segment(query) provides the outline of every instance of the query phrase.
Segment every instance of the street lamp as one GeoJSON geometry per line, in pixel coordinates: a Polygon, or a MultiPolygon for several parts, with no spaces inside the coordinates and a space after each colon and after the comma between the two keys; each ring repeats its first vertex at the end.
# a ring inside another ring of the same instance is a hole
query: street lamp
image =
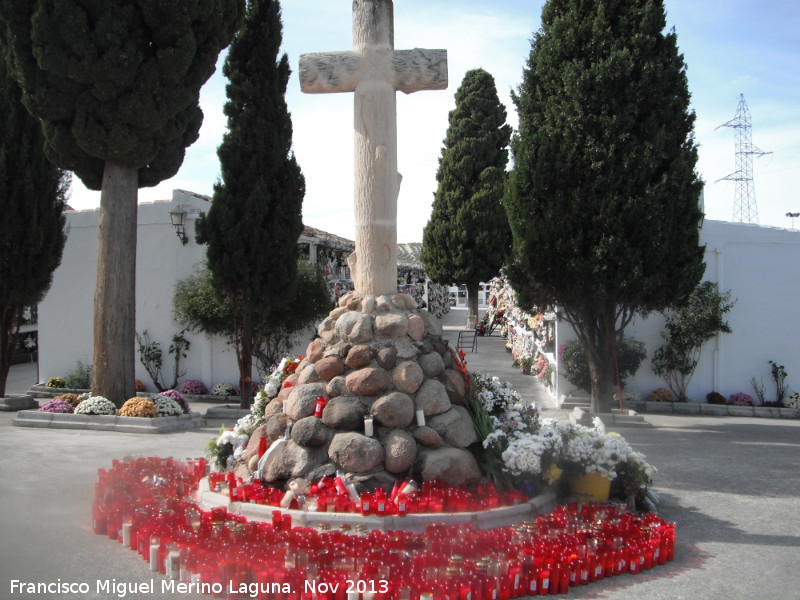
{"type": "Polygon", "coordinates": [[[786,216],[791,218],[792,219],[792,223],[791,228],[794,229],[794,220],[795,218],[800,217],[800,212],[788,212],[787,211],[786,216]]]}
{"type": "Polygon", "coordinates": [[[170,213],[171,223],[175,228],[177,236],[183,245],[187,245],[188,239],[185,233],[185,224],[187,212],[180,206],[176,206],[170,213]]]}

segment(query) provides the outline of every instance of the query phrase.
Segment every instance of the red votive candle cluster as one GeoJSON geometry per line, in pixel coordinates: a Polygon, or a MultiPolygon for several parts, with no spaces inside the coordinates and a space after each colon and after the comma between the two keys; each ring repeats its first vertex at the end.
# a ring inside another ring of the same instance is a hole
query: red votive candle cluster
{"type": "MultiPolygon", "coordinates": [[[[323,523],[318,529],[292,526],[291,516],[275,510],[269,522],[251,522],[220,507],[204,512],[189,500],[206,467],[204,461],[177,461],[172,459],[146,458],[114,462],[111,470],[99,469],[93,509],[94,532],[124,542],[167,579],[193,586],[191,590],[230,600],[253,598],[287,600],[507,600],[524,596],[567,593],[570,587],[625,573],[637,573],[667,562],[674,557],[675,526],[652,514],[638,515],[627,512],[624,505],[604,503],[560,506],[552,513],[518,525],[480,531],[469,525],[429,524],[424,533],[367,531],[358,526],[354,535],[347,524],[338,531],[323,523]]],[[[438,495],[425,483],[408,497],[439,498],[443,507],[465,501],[458,493],[438,495]]],[[[370,513],[395,504],[388,493],[358,496],[360,511],[367,501],[370,513]]],[[[337,487],[331,479],[318,482],[324,489],[337,487]]]]}
{"type": "MultiPolygon", "coordinates": [[[[492,483],[484,483],[471,488],[451,486],[437,480],[423,482],[421,486],[412,480],[397,481],[391,490],[379,488],[368,494],[358,494],[347,476],[341,473],[334,477],[326,476],[311,485],[307,496],[293,498],[288,508],[321,512],[356,513],[381,516],[404,516],[408,514],[472,512],[519,504],[527,500],[529,496],[518,490],[499,492],[492,483]]],[[[232,501],[254,503],[279,507],[285,492],[264,485],[258,480],[247,483],[230,472],[214,472],[209,474],[209,483],[211,490],[227,494],[232,501]]]]}

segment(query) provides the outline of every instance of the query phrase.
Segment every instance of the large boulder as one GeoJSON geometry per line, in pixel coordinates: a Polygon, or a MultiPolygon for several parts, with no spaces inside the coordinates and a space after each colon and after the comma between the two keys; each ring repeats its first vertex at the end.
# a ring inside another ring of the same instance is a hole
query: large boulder
{"type": "Polygon", "coordinates": [[[372,367],[367,367],[362,369],[352,372],[346,376],[346,384],[347,388],[352,394],[360,396],[376,396],[389,388],[390,380],[388,373],[384,369],[372,367]]]}
{"type": "Polygon", "coordinates": [[[425,335],[425,322],[419,315],[413,314],[408,317],[408,328],[407,335],[413,340],[417,342],[421,341],[425,335]]]}
{"type": "Polygon", "coordinates": [[[445,443],[437,431],[427,426],[423,426],[417,427],[413,430],[413,438],[422,446],[435,449],[440,447],[445,443]]]}
{"type": "Polygon", "coordinates": [[[243,452],[242,459],[245,463],[249,463],[252,457],[257,455],[260,439],[266,436],[266,425],[262,424],[253,431],[248,441],[247,446],[243,452]]]}
{"type": "Polygon", "coordinates": [[[335,325],[335,333],[341,340],[353,343],[358,343],[370,341],[374,338],[372,316],[350,311],[337,319],[335,325]]]}
{"type": "Polygon", "coordinates": [[[411,311],[416,310],[417,306],[416,302],[410,294],[394,294],[391,299],[393,303],[398,309],[407,311],[411,311]]]}
{"type": "Polygon", "coordinates": [[[390,339],[398,338],[405,335],[408,330],[408,318],[403,314],[393,313],[381,314],[376,317],[375,328],[375,332],[379,338],[390,339]]]}
{"type": "Polygon", "coordinates": [[[390,371],[395,368],[397,361],[397,350],[392,346],[388,346],[379,349],[376,356],[377,363],[380,367],[390,371]]]}
{"type": "Polygon", "coordinates": [[[418,362],[426,377],[438,377],[445,369],[444,363],[440,354],[436,351],[432,351],[422,355],[418,358],[418,362]]]}
{"type": "Polygon", "coordinates": [[[415,467],[421,474],[423,480],[430,480],[439,479],[448,484],[456,486],[474,484],[481,480],[481,471],[474,456],[467,450],[457,448],[443,447],[438,449],[424,449],[419,451],[415,467]]]}
{"type": "Polygon", "coordinates": [[[353,473],[349,475],[351,480],[359,491],[365,491],[370,492],[379,487],[385,490],[393,487],[398,478],[384,470],[360,474],[353,473]]]}
{"type": "Polygon", "coordinates": [[[358,369],[369,365],[373,358],[373,350],[369,345],[363,344],[359,344],[352,347],[349,351],[346,358],[345,363],[349,368],[358,369]]]}
{"type": "Polygon", "coordinates": [[[412,361],[404,361],[397,365],[392,372],[392,383],[396,389],[407,394],[415,394],[422,384],[424,379],[424,374],[421,367],[416,363],[412,361]]]}
{"type": "Polygon", "coordinates": [[[417,410],[422,409],[426,417],[443,413],[449,410],[452,405],[450,401],[444,385],[436,379],[426,379],[416,394],[415,402],[417,410]]]}
{"type": "Polygon", "coordinates": [[[318,325],[317,330],[319,336],[322,337],[324,333],[329,333],[334,331],[336,324],[336,320],[329,317],[327,317],[318,325]]]}
{"type": "Polygon", "coordinates": [[[331,440],[333,433],[320,419],[313,416],[302,418],[294,424],[291,431],[291,439],[300,446],[309,446],[313,447],[324,446],[331,440]]]}
{"type": "Polygon", "coordinates": [[[353,432],[335,434],[328,448],[328,456],[346,472],[362,473],[371,471],[380,467],[384,460],[384,448],[377,439],[353,432]]]}
{"type": "Polygon", "coordinates": [[[414,358],[419,354],[419,348],[407,338],[394,341],[394,346],[399,360],[408,360],[414,358]]]}
{"type": "Polygon", "coordinates": [[[318,373],[315,365],[309,362],[301,370],[298,366],[298,385],[303,385],[311,383],[319,382],[321,378],[318,373]]]}
{"type": "Polygon", "coordinates": [[[398,474],[404,473],[410,470],[414,464],[417,452],[417,445],[412,435],[403,429],[392,429],[386,438],[384,444],[384,449],[385,453],[384,462],[385,468],[387,472],[398,474]]]}
{"type": "Polygon", "coordinates": [[[293,477],[305,477],[316,468],[328,460],[327,454],[323,448],[315,448],[300,446],[290,439],[289,441],[281,442],[270,452],[261,473],[262,478],[267,481],[273,481],[287,479],[293,477]]]}
{"type": "Polygon", "coordinates": [[[475,430],[472,417],[466,408],[462,406],[455,405],[451,409],[444,413],[427,418],[427,425],[437,432],[448,444],[458,448],[465,448],[479,439],[475,430]]]}
{"type": "MultiPolygon", "coordinates": [[[[272,416],[283,412],[283,402],[279,395],[279,396],[271,400],[266,406],[264,412],[264,416],[265,420],[272,416]]],[[[288,393],[286,396],[288,397],[288,393]]]]}
{"type": "Polygon", "coordinates": [[[368,412],[369,404],[360,398],[351,396],[339,396],[329,401],[323,410],[322,421],[328,427],[341,430],[353,430],[362,431],[364,426],[364,415],[368,412]]]}
{"type": "Polygon", "coordinates": [[[415,415],[415,409],[413,400],[406,394],[396,391],[385,394],[372,404],[370,412],[380,424],[386,427],[407,427],[413,422],[415,415]]]}
{"type": "Polygon", "coordinates": [[[273,442],[285,436],[286,430],[289,420],[286,414],[282,413],[279,413],[272,416],[265,421],[265,433],[269,440],[273,442]]]}
{"type": "Polygon", "coordinates": [[[314,413],[317,397],[326,394],[326,383],[312,383],[304,385],[297,385],[291,388],[292,390],[284,404],[284,411],[292,421],[297,421],[305,417],[312,416],[314,413]]]}
{"type": "Polygon", "coordinates": [[[441,322],[441,320],[431,315],[427,310],[424,309],[419,311],[420,316],[425,322],[427,334],[436,337],[441,337],[443,333],[443,328],[441,322]]]}
{"type": "Polygon", "coordinates": [[[346,395],[348,392],[346,385],[346,380],[345,376],[341,375],[333,378],[326,386],[326,393],[329,398],[334,398],[342,395],[346,395]]]}
{"type": "Polygon", "coordinates": [[[323,357],[323,346],[321,338],[316,338],[311,342],[310,342],[307,348],[305,356],[311,363],[315,363],[323,357]]]}
{"type": "Polygon", "coordinates": [[[466,386],[464,376],[457,369],[447,369],[443,374],[441,378],[445,386],[449,399],[453,404],[464,405],[465,403],[466,386]]]}
{"type": "Polygon", "coordinates": [[[317,375],[318,379],[326,382],[331,380],[335,377],[343,374],[345,369],[345,365],[341,358],[334,356],[330,356],[321,359],[313,365],[317,375]]]}

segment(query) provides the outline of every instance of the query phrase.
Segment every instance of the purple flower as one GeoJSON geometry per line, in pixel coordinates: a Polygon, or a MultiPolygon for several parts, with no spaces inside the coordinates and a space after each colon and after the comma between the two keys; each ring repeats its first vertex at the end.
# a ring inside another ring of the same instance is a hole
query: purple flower
{"type": "Polygon", "coordinates": [[[180,387],[180,393],[188,395],[202,395],[207,394],[207,388],[203,382],[198,380],[186,380],[180,387]]]}
{"type": "Polygon", "coordinates": [[[727,399],[727,404],[731,405],[742,406],[754,406],[755,404],[753,397],[745,393],[739,393],[733,394],[727,399]]]}
{"type": "Polygon", "coordinates": [[[159,393],[159,395],[164,396],[171,398],[177,402],[181,407],[184,413],[185,414],[189,414],[190,410],[188,403],[183,395],[178,390],[171,389],[159,393]]]}
{"type": "Polygon", "coordinates": [[[38,410],[42,412],[59,413],[73,413],[74,409],[71,404],[63,400],[57,399],[46,401],[38,410]]]}

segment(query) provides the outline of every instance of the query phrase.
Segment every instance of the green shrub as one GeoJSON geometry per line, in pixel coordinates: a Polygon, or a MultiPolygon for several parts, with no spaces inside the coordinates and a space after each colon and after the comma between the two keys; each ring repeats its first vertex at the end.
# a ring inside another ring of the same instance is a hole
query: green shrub
{"type": "Polygon", "coordinates": [[[92,367],[83,363],[79,360],[75,367],[66,373],[64,379],[67,388],[76,389],[90,389],[91,385],[92,367]]]}
{"type": "MultiPolygon", "coordinates": [[[[558,369],[570,383],[583,390],[591,391],[591,380],[588,363],[583,345],[580,340],[574,339],[559,348],[559,358],[558,369]]],[[[623,338],[618,345],[618,358],[620,382],[624,388],[627,378],[634,376],[646,356],[645,344],[632,338],[623,338]]]]}
{"type": "Polygon", "coordinates": [[[47,380],[45,386],[51,388],[65,388],[66,384],[64,379],[60,377],[52,377],[47,380]]]}

